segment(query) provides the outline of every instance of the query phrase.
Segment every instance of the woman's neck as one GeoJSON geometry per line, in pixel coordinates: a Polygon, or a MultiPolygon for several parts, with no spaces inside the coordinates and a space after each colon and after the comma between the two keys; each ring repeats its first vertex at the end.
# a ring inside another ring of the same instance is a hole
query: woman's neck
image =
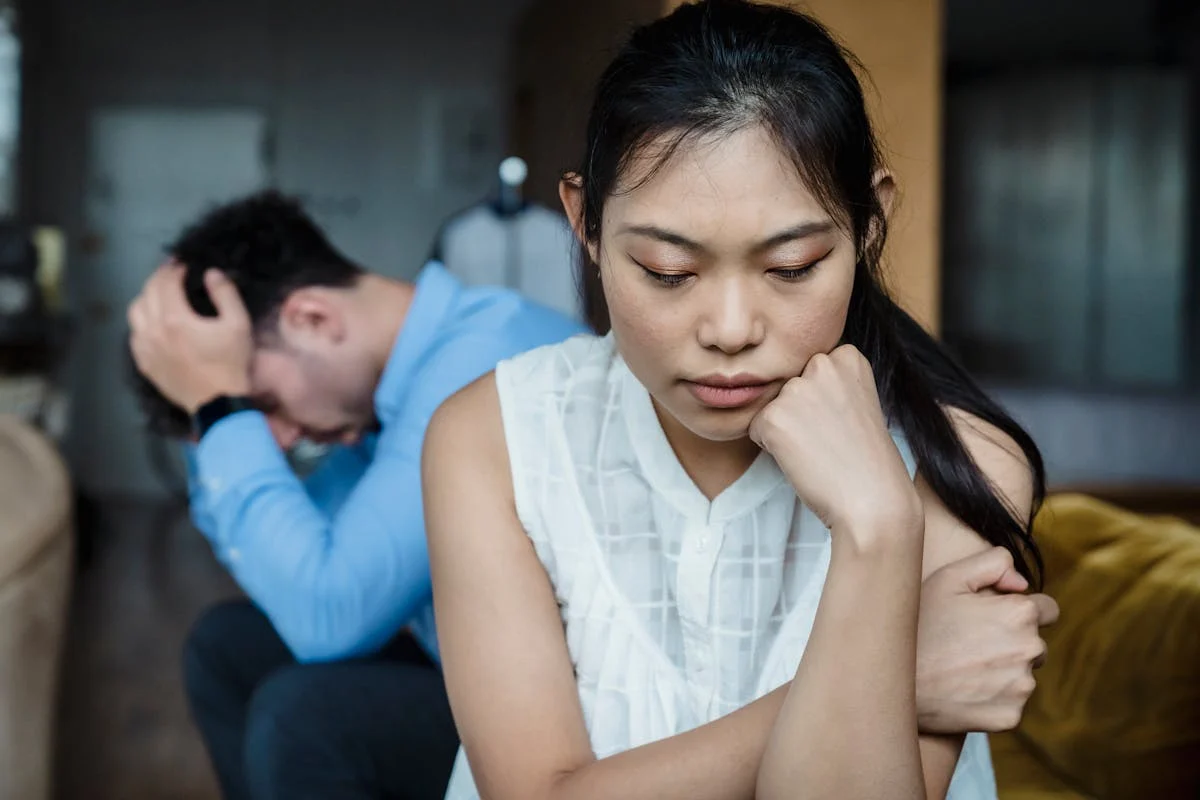
{"type": "Polygon", "coordinates": [[[760,453],[760,449],[747,437],[730,441],[713,441],[699,436],[687,429],[655,403],[654,408],[667,439],[682,467],[698,488],[711,501],[719,495],[745,473],[760,453]]]}

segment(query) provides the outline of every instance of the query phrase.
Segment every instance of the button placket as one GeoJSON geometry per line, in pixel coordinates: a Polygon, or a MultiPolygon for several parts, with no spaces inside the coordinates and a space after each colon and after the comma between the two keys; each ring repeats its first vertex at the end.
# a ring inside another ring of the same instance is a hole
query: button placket
{"type": "Polygon", "coordinates": [[[677,577],[678,601],[683,633],[684,656],[694,705],[699,712],[706,715],[715,692],[714,652],[709,628],[712,603],[712,579],[722,539],[722,531],[719,526],[690,523],[684,530],[677,577]]]}

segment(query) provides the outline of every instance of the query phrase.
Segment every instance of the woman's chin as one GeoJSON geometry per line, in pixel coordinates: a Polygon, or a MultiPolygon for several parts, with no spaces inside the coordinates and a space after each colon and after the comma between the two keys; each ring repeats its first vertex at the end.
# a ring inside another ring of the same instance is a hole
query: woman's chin
{"type": "Polygon", "coordinates": [[[695,437],[712,442],[732,442],[746,439],[752,421],[760,409],[760,405],[756,404],[742,408],[718,409],[697,402],[689,395],[671,397],[669,407],[655,399],[654,403],[660,422],[670,438],[673,432],[681,434],[680,428],[695,437]]]}
{"type": "Polygon", "coordinates": [[[704,439],[715,442],[739,441],[747,438],[750,425],[758,409],[743,409],[721,410],[702,408],[681,422],[694,434],[704,439]]]}

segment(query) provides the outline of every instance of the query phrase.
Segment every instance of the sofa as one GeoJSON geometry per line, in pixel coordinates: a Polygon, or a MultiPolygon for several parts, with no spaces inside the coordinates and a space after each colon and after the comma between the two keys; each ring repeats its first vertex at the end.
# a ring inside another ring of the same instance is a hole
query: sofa
{"type": "Polygon", "coordinates": [[[73,568],[72,497],[67,470],[54,445],[40,431],[15,415],[0,414],[0,798],[7,800],[47,800],[51,797],[53,745],[59,675],[73,568]]]}
{"type": "Polygon", "coordinates": [[[1016,731],[992,737],[992,748],[1001,800],[1133,800],[1197,800],[1200,796],[1200,526],[1200,490],[1089,490],[1052,493],[1035,522],[1034,533],[1046,561],[1046,591],[1060,603],[1060,622],[1045,631],[1050,656],[1038,673],[1038,686],[1016,731]]]}

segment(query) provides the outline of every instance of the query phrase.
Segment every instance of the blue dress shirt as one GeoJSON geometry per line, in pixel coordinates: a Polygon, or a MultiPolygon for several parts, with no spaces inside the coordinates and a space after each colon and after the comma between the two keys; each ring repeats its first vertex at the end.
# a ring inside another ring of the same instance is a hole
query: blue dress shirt
{"type": "Polygon", "coordinates": [[[188,454],[192,517],[238,583],[267,616],[299,662],[326,661],[364,655],[376,650],[407,625],[433,659],[438,657],[422,506],[420,459],[425,430],[434,411],[451,394],[494,368],[498,361],[581,332],[580,324],[503,288],[465,287],[440,265],[431,261],[418,278],[414,299],[373,399],[382,430],[352,447],[337,446],[306,479],[298,478],[272,436],[265,415],[256,411],[241,411],[218,422],[188,454]]]}

